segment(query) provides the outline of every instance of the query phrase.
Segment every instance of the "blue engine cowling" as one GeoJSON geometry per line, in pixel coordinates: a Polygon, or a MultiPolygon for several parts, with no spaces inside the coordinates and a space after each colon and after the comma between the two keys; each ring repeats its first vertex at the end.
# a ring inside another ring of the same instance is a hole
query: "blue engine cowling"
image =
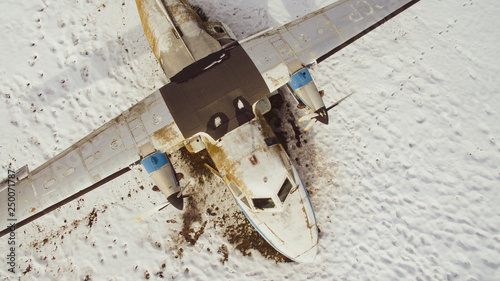
{"type": "Polygon", "coordinates": [[[174,169],[165,153],[157,152],[150,155],[143,159],[141,163],[144,167],[155,183],[159,188],[170,203],[179,210],[183,210],[183,200],[182,196],[179,196],[180,188],[174,169]]]}
{"type": "Polygon", "coordinates": [[[327,113],[326,108],[322,99],[322,95],[318,90],[309,72],[308,68],[303,68],[291,76],[291,79],[289,84],[292,89],[294,94],[300,103],[302,103],[306,106],[305,111],[308,113],[317,113],[316,119],[324,124],[328,124],[328,117],[327,113]]]}

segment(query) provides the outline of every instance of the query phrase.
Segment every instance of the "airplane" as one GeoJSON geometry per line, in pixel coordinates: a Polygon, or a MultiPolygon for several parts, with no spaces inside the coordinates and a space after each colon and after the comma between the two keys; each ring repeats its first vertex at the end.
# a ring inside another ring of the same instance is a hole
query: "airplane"
{"type": "Polygon", "coordinates": [[[323,92],[317,89],[309,69],[391,18],[415,4],[418,0],[341,0],[275,29],[264,31],[239,41],[223,23],[204,19],[184,0],[135,0],[147,39],[168,80],[167,84],[33,171],[26,166],[16,171],[15,189],[11,178],[4,180],[0,186],[0,201],[7,202],[15,197],[15,217],[4,211],[0,214],[0,237],[26,224],[129,171],[133,165],[142,165],[171,205],[178,209],[183,210],[184,193],[168,154],[184,147],[191,153],[207,151],[215,167],[206,164],[209,169],[223,180],[243,212],[262,237],[278,251],[295,262],[312,263],[318,252],[318,229],[313,208],[305,186],[289,157],[263,116],[272,109],[269,99],[280,87],[287,87],[305,114],[303,119],[311,121],[307,128],[316,122],[328,123],[328,109],[322,100],[323,92]]]}

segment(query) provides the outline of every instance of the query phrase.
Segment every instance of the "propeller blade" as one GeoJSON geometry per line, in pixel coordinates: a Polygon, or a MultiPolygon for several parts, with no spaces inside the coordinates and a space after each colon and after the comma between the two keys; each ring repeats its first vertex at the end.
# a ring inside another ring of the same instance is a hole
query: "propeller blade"
{"type": "Polygon", "coordinates": [[[353,94],[357,92],[355,91],[339,100],[332,105],[325,109],[324,107],[313,113],[308,114],[303,116],[299,119],[299,123],[300,122],[307,120],[311,120],[308,124],[303,130],[307,131],[319,120],[324,123],[328,125],[328,120],[327,111],[333,108],[339,104],[344,100],[353,94]],[[317,113],[320,112],[321,116],[317,113]]]}
{"type": "Polygon", "coordinates": [[[317,121],[316,119],[311,119],[311,120],[308,124],[304,129],[304,131],[308,131],[317,121]]]}
{"type": "Polygon", "coordinates": [[[312,113],[305,115],[300,118],[299,117],[299,122],[306,121],[304,120],[309,120],[313,118],[318,116],[318,114],[316,113],[312,113]]]}
{"type": "Polygon", "coordinates": [[[183,196],[183,193],[191,183],[191,181],[189,181],[188,184],[185,185],[177,195],[177,198],[181,198],[179,197],[183,196]]]}
{"type": "Polygon", "coordinates": [[[155,214],[163,209],[169,205],[171,204],[168,202],[161,204],[150,210],[146,212],[139,216],[136,220],[137,221],[143,220],[155,214]]]}
{"type": "Polygon", "coordinates": [[[355,91],[353,92],[339,100],[332,105],[327,108],[326,111],[327,111],[333,108],[339,104],[344,100],[353,94],[357,92],[358,91],[355,91]]]}

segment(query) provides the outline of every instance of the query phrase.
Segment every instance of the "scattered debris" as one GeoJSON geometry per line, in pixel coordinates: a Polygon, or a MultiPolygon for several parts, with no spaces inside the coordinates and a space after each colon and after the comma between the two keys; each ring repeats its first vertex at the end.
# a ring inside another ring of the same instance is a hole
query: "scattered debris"
{"type": "Polygon", "coordinates": [[[96,221],[97,223],[97,212],[99,212],[95,209],[97,208],[93,208],[93,209],[89,215],[88,218],[88,224],[86,224],[90,227],[88,228],[92,228],[93,225],[96,221]]]}
{"type": "Polygon", "coordinates": [[[32,267],[30,263],[27,268],[26,267],[25,271],[22,272],[23,275],[25,275],[32,270],[32,267]]]}
{"type": "Polygon", "coordinates": [[[220,260],[223,265],[227,260],[228,262],[229,252],[227,246],[224,244],[222,244],[219,248],[217,252],[218,253],[222,255],[222,258],[221,256],[220,260]]]}

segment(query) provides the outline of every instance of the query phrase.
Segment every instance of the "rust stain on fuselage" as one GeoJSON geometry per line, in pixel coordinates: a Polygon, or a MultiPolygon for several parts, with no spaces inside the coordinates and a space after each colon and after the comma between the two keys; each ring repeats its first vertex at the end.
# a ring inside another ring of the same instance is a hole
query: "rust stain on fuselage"
{"type": "MultiPolygon", "coordinates": [[[[267,154],[277,158],[281,161],[281,165],[284,167],[290,166],[290,163],[285,163],[285,159],[282,158],[280,154],[283,149],[280,144],[271,146],[271,147],[264,145],[256,144],[252,151],[240,157],[229,157],[230,152],[226,151],[224,147],[211,142],[210,140],[205,139],[205,143],[209,154],[226,184],[233,182],[237,185],[242,192],[248,196],[253,196],[252,190],[248,187],[244,181],[243,174],[244,172],[251,173],[251,171],[242,171],[241,166],[241,161],[246,161],[254,155],[261,153],[267,154]]],[[[249,121],[260,125],[259,127],[259,134],[252,137],[261,140],[275,136],[272,130],[265,120],[262,116],[258,116],[256,120],[249,121]]],[[[229,133],[232,134],[237,134],[239,129],[237,129],[229,133]]],[[[247,124],[243,126],[255,126],[255,124],[247,124]]]]}
{"type": "Polygon", "coordinates": [[[233,161],[228,158],[227,154],[223,148],[216,145],[207,140],[205,141],[208,152],[214,163],[216,167],[223,177],[224,181],[228,184],[233,181],[245,194],[249,194],[246,186],[242,180],[242,173],[237,168],[239,163],[233,161]]]}
{"type": "Polygon", "coordinates": [[[176,24],[181,25],[187,22],[196,22],[200,29],[204,28],[199,24],[202,22],[200,18],[192,9],[190,5],[183,0],[179,0],[179,2],[175,2],[171,4],[168,5],[167,8],[171,14],[176,24]]]}
{"type": "Polygon", "coordinates": [[[145,34],[152,49],[154,54],[159,62],[161,62],[161,57],[158,46],[157,42],[158,40],[154,33],[151,26],[150,19],[150,14],[152,11],[146,7],[146,3],[140,0],[136,0],[136,3],[138,10],[139,15],[142,22],[142,24],[145,34]]]}
{"type": "Polygon", "coordinates": [[[176,124],[174,122],[168,125],[167,125],[161,129],[156,131],[152,134],[152,138],[156,143],[157,141],[156,146],[159,146],[165,148],[172,148],[181,143],[184,139],[184,137],[175,129],[176,124]]]}

